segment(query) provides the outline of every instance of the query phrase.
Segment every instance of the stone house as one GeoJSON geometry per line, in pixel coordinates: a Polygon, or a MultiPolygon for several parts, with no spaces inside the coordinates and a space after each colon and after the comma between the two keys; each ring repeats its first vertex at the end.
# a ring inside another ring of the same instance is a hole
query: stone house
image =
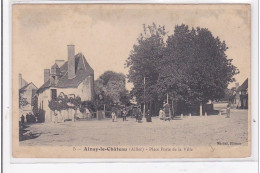
{"type": "Polygon", "coordinates": [[[239,83],[234,84],[236,85],[231,90],[232,93],[229,99],[229,103],[231,104],[231,107],[235,108],[248,109],[248,78],[242,83],[243,84],[239,86],[239,83]]]}
{"type": "MultiPolygon", "coordinates": [[[[79,96],[81,99],[81,101],[89,101],[93,100],[94,94],[94,71],[88,63],[82,53],[75,54],[75,50],[74,45],[67,45],[68,53],[68,61],[58,60],[55,61],[54,65],[52,65],[51,69],[44,69],[44,84],[39,88],[37,92],[38,96],[38,108],[43,115],[46,122],[57,121],[54,119],[58,117],[50,110],[49,106],[49,102],[51,99],[55,99],[60,95],[66,95],[70,97],[75,97],[79,96]]],[[[71,110],[67,110],[64,112],[60,113],[59,117],[61,122],[65,119],[74,119],[74,112],[71,110]]]]}
{"type": "Polygon", "coordinates": [[[239,97],[240,101],[240,108],[243,109],[248,109],[248,77],[243,83],[242,85],[238,87],[238,90],[240,98],[239,97]]]}
{"type": "Polygon", "coordinates": [[[22,78],[22,74],[19,74],[19,110],[20,118],[23,114],[25,116],[27,115],[25,114],[32,113],[32,99],[34,95],[35,95],[38,88],[31,82],[32,83],[29,83],[22,78]]]}

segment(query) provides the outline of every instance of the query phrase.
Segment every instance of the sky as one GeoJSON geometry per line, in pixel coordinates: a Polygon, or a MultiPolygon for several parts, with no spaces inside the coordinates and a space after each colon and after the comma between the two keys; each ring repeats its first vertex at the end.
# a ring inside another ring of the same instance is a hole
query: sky
{"type": "MultiPolygon", "coordinates": [[[[208,28],[216,38],[217,35],[221,41],[225,41],[229,48],[226,53],[229,59],[233,59],[233,64],[240,70],[240,74],[235,76],[238,83],[242,84],[246,78],[250,77],[250,18],[250,6],[246,5],[101,5],[103,4],[95,5],[84,4],[70,5],[13,5],[12,20],[12,46],[13,80],[15,84],[18,84],[18,74],[21,73],[24,79],[29,82],[33,82],[39,88],[43,83],[44,69],[50,68],[55,62],[55,60],[63,60],[67,61],[67,45],[74,44],[76,53],[82,52],[88,62],[94,70],[96,80],[103,73],[108,70],[127,74],[128,72],[124,65],[137,39],[143,28],[143,24],[149,25],[154,22],[158,25],[165,25],[169,35],[173,33],[175,25],[186,24],[192,27],[208,28]]],[[[129,89],[133,86],[127,83],[127,88],[129,89]]],[[[229,88],[236,84],[229,84],[229,88]]]]}

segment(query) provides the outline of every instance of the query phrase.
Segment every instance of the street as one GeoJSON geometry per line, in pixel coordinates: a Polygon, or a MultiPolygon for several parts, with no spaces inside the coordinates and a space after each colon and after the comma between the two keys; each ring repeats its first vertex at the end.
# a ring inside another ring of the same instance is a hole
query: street
{"type": "Polygon", "coordinates": [[[248,139],[248,110],[243,110],[231,109],[231,118],[226,118],[225,112],[221,115],[197,116],[183,116],[185,118],[177,117],[169,122],[161,120],[157,117],[153,117],[150,123],[144,121],[138,124],[134,118],[127,117],[127,121],[123,122],[122,118],[118,118],[116,122],[112,122],[111,119],[84,121],[57,123],[51,123],[31,124],[26,130],[39,137],[31,139],[20,141],[20,146],[72,146],[91,145],[96,146],[100,145],[123,146],[127,145],[130,146],[151,146],[182,145],[201,146],[210,144],[215,145],[219,144],[232,143],[240,145],[247,145],[248,139]]]}

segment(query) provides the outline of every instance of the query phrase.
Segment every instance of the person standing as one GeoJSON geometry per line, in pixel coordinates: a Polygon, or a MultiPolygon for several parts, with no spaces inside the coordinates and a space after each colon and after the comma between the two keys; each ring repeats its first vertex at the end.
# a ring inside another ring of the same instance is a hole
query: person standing
{"type": "Polygon", "coordinates": [[[25,118],[23,114],[21,117],[21,123],[24,124],[24,120],[25,118]]]}
{"type": "Polygon", "coordinates": [[[159,115],[159,119],[162,120],[164,119],[164,112],[162,108],[160,108],[159,115]]]}
{"type": "Polygon", "coordinates": [[[112,114],[112,122],[114,122],[116,118],[115,110],[114,112],[113,110],[111,116],[112,114]]]}
{"type": "Polygon", "coordinates": [[[146,120],[148,122],[152,122],[151,114],[150,110],[147,111],[146,120]]]}
{"type": "Polygon", "coordinates": [[[174,113],[174,108],[172,107],[171,119],[173,120],[174,119],[174,115],[175,111],[174,113]]]}
{"type": "Polygon", "coordinates": [[[116,123],[117,119],[117,114],[114,110],[114,120],[116,123]]]}
{"type": "Polygon", "coordinates": [[[30,123],[30,122],[29,118],[30,120],[29,115],[27,112],[25,119],[26,117],[26,122],[29,123],[30,123]]]}
{"type": "Polygon", "coordinates": [[[170,121],[171,117],[170,107],[168,103],[167,102],[164,106],[164,119],[165,121],[168,120],[170,121]]]}
{"type": "Polygon", "coordinates": [[[139,105],[137,113],[138,119],[138,123],[141,123],[142,121],[142,114],[141,107],[139,105]]]}
{"type": "Polygon", "coordinates": [[[126,115],[127,113],[125,109],[124,109],[122,113],[123,119],[123,121],[126,121],[126,115]]]}
{"type": "Polygon", "coordinates": [[[138,107],[134,107],[133,110],[133,114],[136,120],[137,123],[138,119],[138,107]]]}
{"type": "Polygon", "coordinates": [[[225,118],[230,118],[230,105],[228,104],[226,109],[227,117],[225,118]]]}

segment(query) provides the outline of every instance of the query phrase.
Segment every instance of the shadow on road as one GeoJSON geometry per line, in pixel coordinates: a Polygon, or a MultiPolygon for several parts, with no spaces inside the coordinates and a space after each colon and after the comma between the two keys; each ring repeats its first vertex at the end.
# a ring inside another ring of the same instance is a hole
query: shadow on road
{"type": "Polygon", "coordinates": [[[40,133],[34,133],[28,132],[30,131],[26,129],[30,126],[27,124],[19,124],[19,141],[23,141],[37,138],[38,137],[42,134],[40,133]]]}

